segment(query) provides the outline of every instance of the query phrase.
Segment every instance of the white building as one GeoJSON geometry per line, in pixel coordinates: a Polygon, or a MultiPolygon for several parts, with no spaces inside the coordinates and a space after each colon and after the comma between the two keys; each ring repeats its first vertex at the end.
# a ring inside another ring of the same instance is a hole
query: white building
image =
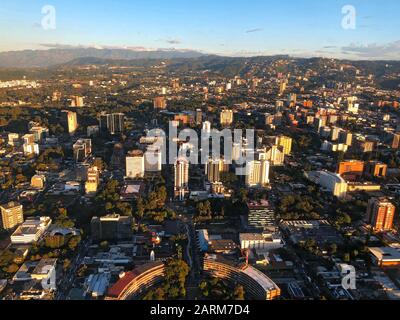
{"type": "Polygon", "coordinates": [[[25,155],[30,155],[34,154],[35,155],[39,155],[40,151],[39,146],[37,143],[31,143],[29,144],[23,144],[23,150],[25,155]]]}
{"type": "Polygon", "coordinates": [[[239,233],[240,245],[242,250],[251,249],[255,249],[261,251],[268,251],[276,249],[282,248],[285,244],[280,235],[276,233],[269,234],[265,233],[239,233]]]}
{"type": "Polygon", "coordinates": [[[129,178],[140,178],[144,176],[145,170],[145,160],[144,155],[142,151],[137,150],[129,153],[128,154],[126,158],[126,176],[129,178]]]}
{"type": "Polygon", "coordinates": [[[187,191],[188,193],[189,173],[189,163],[187,159],[182,157],[177,159],[175,163],[174,182],[174,186],[175,196],[179,197],[182,201],[187,191]]]}
{"type": "Polygon", "coordinates": [[[9,133],[8,136],[8,145],[13,146],[20,146],[20,135],[16,133],[9,133]]]}
{"type": "Polygon", "coordinates": [[[338,174],[327,171],[313,171],[306,174],[309,180],[319,185],[330,192],[336,197],[341,198],[345,198],[347,193],[348,186],[346,181],[338,174]]]}
{"type": "Polygon", "coordinates": [[[12,244],[30,244],[38,241],[40,238],[46,231],[49,227],[51,225],[52,221],[50,217],[42,217],[38,218],[31,218],[27,220],[17,228],[15,232],[11,236],[11,240],[12,244]]]}
{"type": "Polygon", "coordinates": [[[269,184],[269,170],[270,166],[269,161],[265,160],[260,160],[262,161],[251,161],[247,163],[246,174],[245,181],[246,179],[246,184],[250,187],[254,187],[258,186],[261,187],[265,186],[269,184]]]}

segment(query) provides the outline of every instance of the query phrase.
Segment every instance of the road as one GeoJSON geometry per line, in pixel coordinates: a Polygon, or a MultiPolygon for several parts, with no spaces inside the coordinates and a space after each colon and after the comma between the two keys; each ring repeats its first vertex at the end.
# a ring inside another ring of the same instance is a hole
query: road
{"type": "Polygon", "coordinates": [[[76,277],[76,273],[84,258],[90,244],[89,240],[84,240],[86,241],[81,242],[78,249],[77,253],[71,263],[70,267],[66,273],[64,273],[63,278],[58,286],[56,300],[66,300],[68,294],[72,288],[76,277]]]}

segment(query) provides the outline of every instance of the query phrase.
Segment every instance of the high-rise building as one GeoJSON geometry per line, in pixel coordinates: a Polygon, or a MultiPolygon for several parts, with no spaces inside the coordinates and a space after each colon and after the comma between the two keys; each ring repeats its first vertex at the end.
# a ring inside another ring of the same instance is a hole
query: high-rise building
{"type": "Polygon", "coordinates": [[[363,174],[364,170],[364,161],[352,160],[348,161],[343,161],[338,164],[338,166],[337,173],[342,176],[343,175],[351,175],[360,176],[363,174]]]}
{"type": "Polygon", "coordinates": [[[145,170],[145,164],[144,155],[142,151],[138,150],[134,150],[134,151],[129,152],[127,156],[126,157],[126,176],[129,178],[140,178],[144,176],[145,170]]]}
{"type": "Polygon", "coordinates": [[[76,141],[76,142],[73,146],[73,150],[74,160],[77,162],[82,162],[91,154],[92,150],[91,139],[80,139],[76,141]]]}
{"type": "Polygon", "coordinates": [[[87,174],[87,180],[85,184],[85,190],[86,194],[93,194],[97,192],[99,183],[99,171],[97,167],[95,166],[90,168],[89,167],[87,174]]]}
{"type": "Polygon", "coordinates": [[[21,145],[20,135],[16,133],[9,133],[8,136],[8,145],[16,147],[21,145]]]}
{"type": "Polygon", "coordinates": [[[196,124],[200,126],[202,123],[203,114],[201,109],[196,109],[195,120],[196,124]]]}
{"type": "Polygon", "coordinates": [[[359,108],[359,104],[355,102],[359,101],[358,100],[358,98],[354,96],[352,97],[348,97],[347,100],[347,111],[354,114],[358,114],[359,108]]]}
{"type": "Polygon", "coordinates": [[[269,170],[270,166],[269,161],[265,160],[260,160],[262,161],[254,160],[256,161],[251,161],[247,163],[247,167],[246,170],[247,170],[245,179],[246,181],[246,185],[250,187],[263,187],[269,184],[269,170]]]}
{"type": "Polygon", "coordinates": [[[69,111],[63,111],[62,114],[63,118],[63,122],[67,129],[69,134],[74,134],[76,131],[78,127],[77,115],[75,112],[69,111]]]}
{"type": "Polygon", "coordinates": [[[290,107],[292,107],[296,106],[297,102],[297,94],[293,93],[291,93],[288,96],[288,98],[287,102],[290,107]]]}
{"type": "Polygon", "coordinates": [[[400,145],[400,133],[394,133],[393,136],[391,144],[391,148],[394,149],[399,149],[400,145]]]}
{"type": "Polygon", "coordinates": [[[221,181],[221,175],[220,177],[221,172],[228,172],[229,170],[229,166],[223,159],[219,158],[220,159],[209,159],[208,163],[206,164],[205,169],[207,175],[208,181],[212,183],[219,182],[221,181]]]}
{"type": "Polygon", "coordinates": [[[133,218],[129,216],[111,215],[103,217],[93,217],[91,221],[91,229],[92,239],[95,241],[102,241],[106,240],[108,241],[127,240],[131,240],[133,232],[132,228],[133,222],[133,218]]]}
{"type": "Polygon", "coordinates": [[[283,153],[286,155],[290,155],[292,148],[292,138],[285,136],[281,135],[276,138],[276,145],[279,146],[283,147],[283,153]]]}
{"type": "Polygon", "coordinates": [[[34,136],[34,142],[39,143],[40,143],[47,137],[49,133],[49,129],[44,127],[39,126],[35,126],[30,129],[30,134],[31,132],[34,136]]]}
{"type": "Polygon", "coordinates": [[[154,97],[153,103],[154,109],[159,110],[163,110],[167,108],[167,102],[165,97],[156,97],[155,99],[154,97]]]}
{"type": "Polygon", "coordinates": [[[233,122],[233,111],[231,110],[222,110],[220,114],[220,121],[221,125],[226,126],[228,126],[232,124],[233,122]]]}
{"type": "Polygon", "coordinates": [[[84,106],[84,102],[83,97],[79,96],[73,96],[72,99],[71,103],[71,107],[82,107],[84,106]]]}
{"type": "Polygon", "coordinates": [[[378,232],[391,230],[393,226],[393,223],[395,211],[395,207],[392,203],[388,198],[382,198],[373,198],[369,200],[368,205],[367,211],[368,221],[370,223],[374,230],[378,232]]]}
{"type": "Polygon", "coordinates": [[[160,149],[159,148],[149,147],[145,153],[144,155],[145,161],[145,171],[148,172],[160,172],[162,169],[162,153],[160,149]]]}
{"type": "Polygon", "coordinates": [[[33,134],[27,134],[22,137],[23,141],[23,150],[25,155],[30,155],[34,154],[38,155],[39,153],[39,145],[35,143],[35,138],[33,134]]]}
{"type": "Polygon", "coordinates": [[[2,221],[2,225],[3,229],[8,230],[12,229],[18,225],[24,222],[23,211],[23,206],[20,204],[16,202],[10,202],[8,203],[0,206],[2,221]]]}
{"type": "Polygon", "coordinates": [[[125,115],[122,113],[106,114],[104,113],[100,115],[100,130],[104,131],[108,131],[111,135],[117,135],[123,133],[124,129],[125,115]]]}
{"type": "Polygon", "coordinates": [[[62,96],[61,92],[57,91],[54,91],[52,95],[52,101],[54,102],[58,102],[60,101],[62,96]]]}
{"type": "Polygon", "coordinates": [[[339,133],[339,143],[344,144],[348,146],[352,146],[353,136],[354,135],[350,132],[344,130],[339,133]]]}
{"type": "Polygon", "coordinates": [[[386,177],[388,168],[387,164],[380,162],[375,161],[372,161],[368,162],[365,169],[365,173],[370,176],[375,177],[382,178],[386,177]]]}
{"type": "Polygon", "coordinates": [[[189,175],[189,163],[187,159],[182,157],[176,160],[174,170],[174,186],[175,196],[180,198],[182,200],[184,199],[185,195],[188,191],[189,175]]]}

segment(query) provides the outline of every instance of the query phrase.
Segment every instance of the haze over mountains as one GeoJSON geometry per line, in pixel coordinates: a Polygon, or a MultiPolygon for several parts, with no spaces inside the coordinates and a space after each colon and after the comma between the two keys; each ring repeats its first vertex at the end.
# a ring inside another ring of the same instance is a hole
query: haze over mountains
{"type": "Polygon", "coordinates": [[[153,59],[197,58],[203,56],[202,53],[190,50],[168,49],[159,49],[150,51],[129,49],[110,49],[88,48],[53,48],[55,49],[41,50],[30,50],[18,51],[0,52],[0,67],[7,68],[22,68],[43,67],[47,67],[66,63],[76,59],[89,57],[101,59],[124,60],[153,59]]]}

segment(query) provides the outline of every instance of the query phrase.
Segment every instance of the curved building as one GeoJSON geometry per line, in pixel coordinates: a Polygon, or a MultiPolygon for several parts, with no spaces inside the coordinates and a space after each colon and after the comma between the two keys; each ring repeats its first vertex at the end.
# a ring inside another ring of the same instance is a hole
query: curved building
{"type": "Polygon", "coordinates": [[[139,266],[132,271],[128,272],[113,285],[108,291],[107,295],[106,300],[132,300],[140,298],[145,293],[154,286],[158,284],[162,281],[164,274],[165,267],[163,262],[152,262],[147,264],[139,266]]]}
{"type": "Polygon", "coordinates": [[[253,298],[257,300],[272,300],[280,296],[281,292],[279,287],[268,277],[265,274],[251,266],[242,265],[242,266],[231,263],[228,261],[215,256],[207,256],[204,260],[204,272],[209,275],[215,277],[227,280],[233,283],[242,285],[247,293],[253,298]]]}

